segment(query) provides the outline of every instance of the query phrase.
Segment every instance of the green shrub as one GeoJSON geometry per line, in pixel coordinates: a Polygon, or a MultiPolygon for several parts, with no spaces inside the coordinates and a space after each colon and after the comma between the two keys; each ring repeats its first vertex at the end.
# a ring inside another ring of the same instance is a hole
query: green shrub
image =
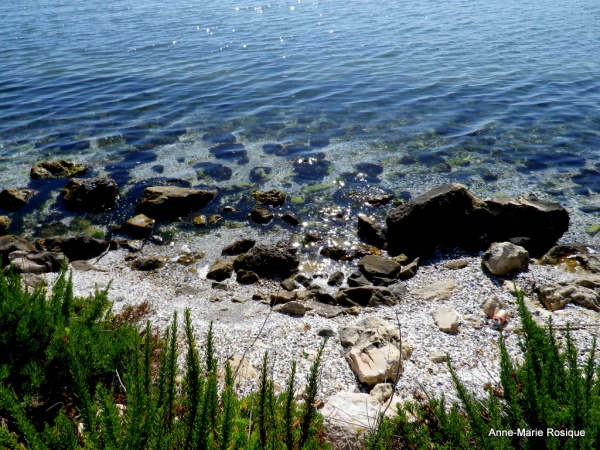
{"type": "Polygon", "coordinates": [[[366,449],[533,449],[594,449],[600,446],[600,370],[595,360],[595,341],[583,365],[577,364],[578,351],[567,328],[564,346],[557,341],[550,321],[545,328],[537,325],[524,304],[523,294],[518,292],[517,301],[522,323],[522,337],[520,344],[523,355],[523,364],[518,364],[510,358],[502,333],[500,333],[500,384],[489,388],[487,398],[479,398],[467,390],[458,378],[449,360],[448,366],[461,402],[448,408],[444,399],[427,399],[417,394],[416,401],[399,407],[397,417],[391,420],[380,418],[378,429],[367,438],[366,449]],[[500,430],[512,430],[513,436],[508,436],[500,430]],[[577,436],[582,430],[585,436],[577,436]]]}
{"type": "Polygon", "coordinates": [[[280,396],[274,393],[273,382],[268,376],[268,354],[264,356],[259,391],[240,399],[235,390],[233,369],[226,364],[223,385],[220,389],[211,325],[209,329],[203,359],[198,353],[189,312],[185,312],[184,326],[186,363],[184,372],[177,366],[180,352],[177,314],[163,335],[152,331],[148,322],[143,330],[135,322],[146,311],[144,307],[127,309],[117,316],[112,313],[106,289],[86,298],[73,298],[71,281],[63,270],[48,297],[41,287],[30,293],[23,290],[19,277],[11,273],[0,276],[0,448],[15,449],[157,449],[312,449],[329,447],[322,438],[322,420],[314,408],[321,352],[312,367],[305,405],[297,405],[294,400],[295,384],[295,364],[285,390],[280,396]]]}

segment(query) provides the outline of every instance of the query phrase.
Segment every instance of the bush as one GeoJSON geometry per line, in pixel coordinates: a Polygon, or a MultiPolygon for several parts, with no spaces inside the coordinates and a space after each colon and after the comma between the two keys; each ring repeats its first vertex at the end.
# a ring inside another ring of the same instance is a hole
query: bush
{"type": "Polygon", "coordinates": [[[0,447],[10,449],[118,449],[315,449],[328,447],[323,438],[322,419],[314,408],[322,347],[312,367],[305,404],[299,406],[294,400],[296,385],[294,364],[285,392],[275,396],[272,380],[268,378],[268,354],[264,356],[259,391],[240,399],[235,391],[233,369],[226,365],[223,385],[220,390],[213,344],[212,324],[209,329],[203,357],[198,354],[189,312],[185,312],[184,324],[186,368],[183,374],[177,363],[179,354],[177,314],[164,334],[153,333],[148,322],[143,330],[134,321],[146,312],[143,308],[130,308],[118,315],[112,313],[106,290],[102,290],[87,298],[73,298],[71,279],[62,271],[49,296],[40,287],[30,293],[24,290],[17,274],[0,275],[0,447]]]}
{"type": "Polygon", "coordinates": [[[582,367],[578,362],[578,351],[567,328],[564,346],[557,342],[550,320],[546,328],[538,326],[525,306],[522,292],[517,294],[517,301],[522,323],[522,338],[520,344],[525,362],[518,364],[509,357],[502,332],[500,335],[500,384],[489,388],[487,398],[480,399],[466,389],[458,378],[449,360],[448,365],[461,405],[446,406],[444,398],[428,400],[418,394],[415,402],[399,407],[397,417],[392,420],[380,418],[378,430],[369,436],[366,443],[367,449],[509,449],[587,449],[598,448],[600,443],[600,371],[595,359],[595,341],[582,367]],[[507,430],[512,430],[513,436],[506,435],[507,430]],[[578,436],[582,430],[586,435],[578,436]]]}

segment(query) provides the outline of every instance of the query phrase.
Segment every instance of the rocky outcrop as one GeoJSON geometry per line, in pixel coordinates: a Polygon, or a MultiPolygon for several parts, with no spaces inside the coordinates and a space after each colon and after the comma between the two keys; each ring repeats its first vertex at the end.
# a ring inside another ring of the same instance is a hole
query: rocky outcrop
{"type": "Polygon", "coordinates": [[[25,189],[21,190],[8,188],[10,189],[5,189],[0,192],[0,209],[3,209],[7,211],[16,211],[26,206],[30,199],[35,195],[35,191],[25,189]]]}
{"type": "Polygon", "coordinates": [[[20,273],[39,274],[51,272],[57,272],[60,270],[63,263],[68,262],[63,254],[59,253],[45,251],[41,252],[14,251],[9,254],[8,258],[15,272],[20,273]]]}
{"type": "Polygon", "coordinates": [[[69,210],[76,211],[84,211],[94,213],[102,212],[115,207],[119,196],[118,186],[113,179],[100,177],[86,179],[76,178],[72,178],[61,191],[66,206],[69,210]]]}
{"type": "Polygon", "coordinates": [[[392,254],[405,253],[411,255],[428,254],[436,248],[449,249],[459,247],[468,250],[476,250],[485,248],[489,242],[508,241],[523,246],[534,256],[539,256],[549,249],[569,227],[569,213],[559,204],[541,200],[532,195],[519,197],[515,200],[505,199],[481,200],[469,193],[466,187],[460,184],[445,184],[399,206],[389,213],[386,220],[387,228],[386,238],[389,250],[392,254]]]}
{"type": "Polygon", "coordinates": [[[516,271],[527,271],[529,263],[529,254],[526,249],[510,242],[503,242],[499,243],[493,243],[487,251],[482,256],[482,266],[493,275],[498,276],[503,276],[516,271]]]}
{"type": "Polygon", "coordinates": [[[298,258],[295,252],[291,249],[285,246],[263,245],[256,245],[247,252],[237,257],[234,261],[234,268],[236,272],[241,269],[255,272],[260,278],[272,278],[276,277],[287,278],[294,273],[299,264],[298,258]]]}
{"type": "Polygon", "coordinates": [[[2,266],[8,265],[9,261],[8,255],[15,251],[22,251],[26,253],[33,252],[35,251],[35,247],[29,242],[22,238],[18,236],[12,235],[8,235],[0,237],[0,256],[2,260],[2,266]]]}
{"type": "Polygon", "coordinates": [[[76,237],[62,237],[42,238],[36,239],[36,246],[39,250],[46,251],[63,253],[70,261],[82,260],[86,260],[97,257],[101,255],[108,250],[110,243],[101,239],[97,239],[87,236],[78,236],[76,237]]]}
{"type": "Polygon", "coordinates": [[[176,219],[187,215],[205,206],[217,196],[217,191],[210,191],[193,189],[174,186],[154,186],[145,189],[141,199],[136,208],[136,212],[144,214],[156,220],[164,221],[176,219]]]}
{"type": "Polygon", "coordinates": [[[538,257],[545,253],[568,230],[569,222],[569,214],[560,204],[542,200],[531,194],[519,197],[515,200],[503,199],[486,200],[486,204],[491,214],[491,220],[488,234],[491,242],[507,241],[509,240],[526,248],[534,257],[538,257]]]}
{"type": "Polygon", "coordinates": [[[142,239],[148,237],[152,234],[154,226],[155,220],[149,217],[144,214],[139,214],[129,219],[119,227],[117,231],[124,234],[128,235],[136,239],[142,239]]]}
{"type": "Polygon", "coordinates": [[[30,172],[30,177],[33,179],[66,178],[84,175],[89,169],[84,165],[64,160],[59,160],[57,161],[44,161],[39,163],[33,167],[30,172]]]}
{"type": "Polygon", "coordinates": [[[378,317],[368,317],[356,323],[339,330],[340,342],[346,350],[345,358],[353,371],[361,382],[371,386],[384,382],[395,382],[403,370],[401,359],[407,360],[412,353],[412,349],[406,344],[402,344],[402,352],[400,352],[399,345],[400,338],[399,331],[395,324],[378,317]]]}

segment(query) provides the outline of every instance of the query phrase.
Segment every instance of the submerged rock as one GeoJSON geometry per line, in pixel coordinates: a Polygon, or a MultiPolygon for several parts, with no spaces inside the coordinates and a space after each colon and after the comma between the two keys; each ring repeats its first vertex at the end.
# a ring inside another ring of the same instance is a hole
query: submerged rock
{"type": "Polygon", "coordinates": [[[272,221],[274,217],[273,213],[265,208],[255,207],[250,213],[250,217],[253,222],[260,224],[266,224],[272,221]]]}
{"type": "Polygon", "coordinates": [[[255,191],[252,195],[258,205],[267,205],[271,206],[278,207],[282,206],[285,202],[286,198],[286,194],[276,189],[273,189],[265,192],[255,191]]]}
{"type": "Polygon", "coordinates": [[[115,207],[119,196],[119,192],[117,184],[110,178],[99,177],[90,179],[72,178],[66,185],[61,192],[65,203],[68,209],[75,211],[84,211],[94,213],[102,212],[115,207]]]}
{"type": "Polygon", "coordinates": [[[236,241],[223,249],[221,255],[234,256],[239,255],[248,251],[256,245],[256,241],[249,239],[243,239],[236,241]]]}

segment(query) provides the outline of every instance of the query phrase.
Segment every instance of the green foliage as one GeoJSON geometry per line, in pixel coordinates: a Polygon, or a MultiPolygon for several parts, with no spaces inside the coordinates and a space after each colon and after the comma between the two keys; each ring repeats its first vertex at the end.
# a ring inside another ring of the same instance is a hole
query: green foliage
{"type": "Polygon", "coordinates": [[[578,362],[578,351],[567,327],[563,346],[556,340],[551,321],[546,327],[538,326],[525,306],[522,293],[518,293],[517,299],[522,325],[522,338],[520,344],[523,354],[523,364],[517,364],[509,356],[503,334],[499,338],[500,354],[500,384],[489,388],[487,397],[480,398],[468,391],[458,378],[450,363],[448,365],[461,405],[455,404],[448,410],[444,399],[428,399],[417,394],[416,401],[398,407],[398,416],[393,419],[383,419],[376,431],[367,437],[365,445],[367,449],[516,449],[591,449],[600,447],[600,369],[594,358],[596,349],[595,341],[584,364],[578,362]],[[500,430],[512,430],[513,435],[501,435],[500,430]],[[550,429],[564,434],[558,437],[550,429]],[[582,430],[585,436],[577,436],[582,430]]]}
{"type": "Polygon", "coordinates": [[[295,449],[329,448],[322,438],[322,422],[314,407],[318,382],[318,369],[322,348],[313,366],[307,389],[307,403],[301,408],[294,402],[295,364],[284,393],[276,395],[272,379],[268,375],[268,354],[264,357],[259,391],[241,399],[236,393],[234,369],[226,364],[221,388],[217,361],[215,357],[212,324],[209,328],[202,360],[198,352],[189,311],[185,312],[184,323],[185,349],[180,349],[177,314],[163,335],[153,332],[148,322],[143,330],[134,321],[136,315],[129,311],[116,316],[112,312],[106,289],[86,298],[73,298],[71,279],[62,271],[49,296],[41,288],[31,292],[23,291],[18,275],[0,275],[0,449],[23,449],[165,450],[178,449],[295,449]],[[179,369],[178,356],[185,353],[185,370],[179,369]]]}

